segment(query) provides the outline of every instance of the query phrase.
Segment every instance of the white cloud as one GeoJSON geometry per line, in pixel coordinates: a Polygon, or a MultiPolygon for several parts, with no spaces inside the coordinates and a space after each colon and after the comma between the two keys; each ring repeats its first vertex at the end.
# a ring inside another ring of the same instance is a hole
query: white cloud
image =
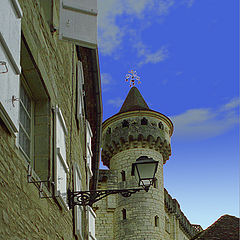
{"type": "Polygon", "coordinates": [[[105,92],[109,90],[111,85],[113,84],[112,76],[108,73],[102,73],[101,75],[102,91],[105,92]]]}
{"type": "Polygon", "coordinates": [[[171,117],[175,128],[174,135],[177,138],[192,139],[207,138],[216,136],[222,134],[226,132],[230,129],[234,127],[239,121],[237,113],[237,109],[236,109],[239,104],[239,101],[237,105],[235,99],[232,99],[230,102],[224,105],[217,109],[204,108],[200,109],[190,109],[183,113],[175,116],[171,117]]]}
{"type": "Polygon", "coordinates": [[[182,71],[178,71],[177,73],[176,71],[176,76],[179,76],[183,74],[183,72],[182,71]]]}
{"type": "Polygon", "coordinates": [[[166,47],[164,46],[163,46],[155,52],[151,52],[142,42],[138,42],[135,46],[136,50],[137,48],[137,53],[138,55],[141,60],[139,63],[140,66],[145,64],[150,63],[156,64],[157,63],[165,60],[168,56],[168,51],[166,47]]]}
{"type": "MultiPolygon", "coordinates": [[[[127,18],[131,19],[134,18],[143,19],[147,13],[151,13],[151,17],[154,13],[154,18],[156,18],[156,14],[158,16],[166,15],[171,7],[175,4],[173,0],[103,0],[99,1],[98,8],[98,16],[99,38],[99,47],[101,52],[105,55],[110,55],[117,49],[121,48],[121,44],[124,36],[130,33],[135,31],[136,26],[130,27],[129,22],[122,23],[121,27],[117,22],[117,17],[125,14],[127,18]]],[[[139,27],[137,31],[141,31],[139,27]]]]}
{"type": "Polygon", "coordinates": [[[147,53],[144,55],[144,59],[138,64],[142,65],[144,64],[151,63],[156,64],[157,63],[165,60],[168,56],[168,50],[164,47],[162,47],[154,53],[147,53]]]}
{"type": "Polygon", "coordinates": [[[179,3],[182,5],[184,5],[188,7],[188,8],[192,7],[196,0],[183,0],[179,3]]]}
{"type": "Polygon", "coordinates": [[[237,97],[237,98],[232,99],[231,101],[226,104],[222,106],[222,111],[230,110],[239,106],[240,104],[240,98],[237,97]]]}
{"type": "Polygon", "coordinates": [[[101,75],[102,91],[103,92],[104,92],[108,91],[111,87],[111,86],[114,82],[112,78],[111,74],[107,73],[102,73],[101,75]]]}
{"type": "Polygon", "coordinates": [[[169,11],[170,8],[174,5],[175,1],[173,0],[159,0],[158,3],[158,14],[161,15],[167,15],[169,11]]]}
{"type": "Polygon", "coordinates": [[[192,7],[193,3],[194,5],[195,0],[187,0],[186,2],[188,7],[192,7]]]}
{"type": "Polygon", "coordinates": [[[122,36],[120,29],[117,25],[115,21],[117,16],[122,14],[123,12],[123,6],[120,0],[105,0],[103,1],[99,1],[98,8],[98,16],[99,38],[99,43],[101,52],[107,55],[112,53],[113,50],[120,44],[122,36]]]}
{"type": "Polygon", "coordinates": [[[112,82],[112,78],[110,74],[108,73],[102,73],[101,76],[101,81],[102,85],[108,85],[112,82]]]}
{"type": "Polygon", "coordinates": [[[124,100],[123,99],[118,97],[118,98],[108,100],[108,104],[110,104],[114,106],[114,107],[118,107],[117,108],[122,106],[124,100]]]}
{"type": "Polygon", "coordinates": [[[161,80],[161,82],[162,85],[167,85],[169,81],[167,80],[169,79],[165,79],[161,80]]]}

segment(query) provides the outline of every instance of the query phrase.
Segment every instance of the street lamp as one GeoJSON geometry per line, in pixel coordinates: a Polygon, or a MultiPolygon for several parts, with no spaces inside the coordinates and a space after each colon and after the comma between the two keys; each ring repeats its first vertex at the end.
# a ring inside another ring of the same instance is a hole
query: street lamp
{"type": "Polygon", "coordinates": [[[132,170],[131,175],[136,177],[136,178],[138,182],[138,186],[141,186],[141,188],[123,189],[98,190],[82,191],[80,191],[72,192],[69,188],[67,192],[69,207],[70,209],[74,207],[76,205],[86,206],[87,205],[92,206],[92,204],[109,195],[114,194],[120,194],[124,197],[129,197],[133,194],[142,190],[144,190],[147,192],[155,179],[155,175],[157,170],[158,162],[146,156],[142,156],[137,159],[135,163],[132,164],[132,170]]]}
{"type": "Polygon", "coordinates": [[[139,186],[142,186],[145,191],[148,192],[149,188],[153,183],[153,182],[155,179],[155,175],[157,171],[158,163],[158,161],[156,161],[152,158],[148,158],[147,156],[142,156],[138,158],[135,163],[132,164],[132,171],[131,175],[134,176],[135,176],[139,186]]]}

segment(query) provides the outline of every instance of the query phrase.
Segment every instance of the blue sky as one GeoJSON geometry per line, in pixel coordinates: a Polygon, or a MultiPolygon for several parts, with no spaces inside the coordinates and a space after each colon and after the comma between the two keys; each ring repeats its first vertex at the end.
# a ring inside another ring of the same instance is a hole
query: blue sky
{"type": "Polygon", "coordinates": [[[102,0],[98,2],[99,11],[98,24],[100,67],[102,81],[103,115],[104,120],[118,112],[130,88],[124,80],[126,74],[132,69],[136,70],[141,79],[141,83],[137,86],[151,109],[158,111],[171,118],[175,127],[172,139],[172,155],[164,167],[164,184],[171,195],[178,200],[184,213],[192,223],[199,224],[205,229],[223,214],[239,216],[239,167],[238,163],[239,149],[239,74],[238,70],[239,62],[238,55],[239,51],[238,18],[238,1],[233,0],[102,0]]]}

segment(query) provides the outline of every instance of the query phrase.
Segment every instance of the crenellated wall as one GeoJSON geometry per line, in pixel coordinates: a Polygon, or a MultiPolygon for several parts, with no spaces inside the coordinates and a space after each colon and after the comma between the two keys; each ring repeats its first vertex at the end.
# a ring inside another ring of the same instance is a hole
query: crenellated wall
{"type": "Polygon", "coordinates": [[[172,134],[173,127],[169,119],[163,115],[159,113],[152,111],[134,111],[130,112],[124,113],[116,115],[104,122],[103,126],[102,153],[102,160],[105,165],[109,166],[111,157],[117,153],[131,148],[137,148],[139,147],[153,149],[159,152],[163,156],[163,160],[164,164],[168,159],[171,154],[170,138],[172,134]]]}

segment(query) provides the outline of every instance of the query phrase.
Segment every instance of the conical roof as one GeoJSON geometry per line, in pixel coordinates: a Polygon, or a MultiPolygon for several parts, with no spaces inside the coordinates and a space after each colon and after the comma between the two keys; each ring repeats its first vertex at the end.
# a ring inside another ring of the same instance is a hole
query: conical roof
{"type": "Polygon", "coordinates": [[[126,111],[141,110],[149,110],[149,108],[144,99],[139,91],[136,87],[132,87],[129,92],[119,112],[119,113],[128,112],[126,111]]]}

